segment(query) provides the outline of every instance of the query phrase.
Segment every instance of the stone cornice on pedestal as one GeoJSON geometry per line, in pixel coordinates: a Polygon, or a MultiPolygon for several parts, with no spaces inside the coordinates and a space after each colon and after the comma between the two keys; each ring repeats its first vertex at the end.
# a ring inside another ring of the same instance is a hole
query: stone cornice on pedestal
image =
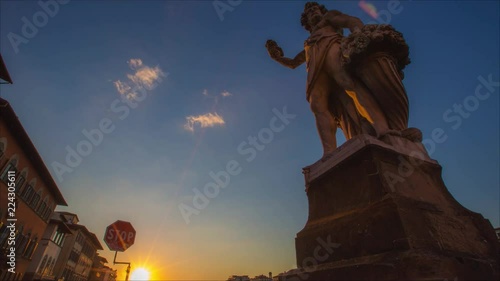
{"type": "Polygon", "coordinates": [[[305,179],[306,188],[315,180],[319,178],[348,158],[369,146],[377,146],[396,153],[410,157],[417,157],[420,161],[424,161],[432,164],[439,165],[437,161],[430,158],[421,143],[415,143],[398,136],[388,136],[384,139],[391,144],[385,142],[368,135],[359,135],[347,141],[336,150],[330,157],[324,160],[320,160],[309,166],[303,168],[303,172],[305,179]]]}

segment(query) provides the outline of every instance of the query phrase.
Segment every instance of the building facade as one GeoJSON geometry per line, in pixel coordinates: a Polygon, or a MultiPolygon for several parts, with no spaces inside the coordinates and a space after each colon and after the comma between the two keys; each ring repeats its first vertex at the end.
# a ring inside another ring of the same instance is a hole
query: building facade
{"type": "Polygon", "coordinates": [[[49,222],[49,224],[36,250],[29,267],[25,276],[25,280],[56,280],[55,273],[55,264],[60,255],[67,236],[73,234],[67,224],[74,223],[65,219],[65,217],[58,212],[54,212],[49,222]]]}
{"type": "Polygon", "coordinates": [[[94,258],[94,263],[88,280],[97,281],[116,281],[117,275],[117,271],[111,268],[106,265],[108,262],[105,258],[98,255],[94,258]]]}
{"type": "Polygon", "coordinates": [[[83,225],[78,224],[78,219],[76,214],[65,212],[59,212],[65,219],[77,223],[66,223],[72,234],[67,236],[61,250],[61,252],[54,266],[54,276],[55,280],[60,280],[83,281],[89,280],[90,273],[93,266],[94,259],[97,255],[97,250],[103,250],[102,246],[95,234],[91,232],[83,225]]]}
{"type": "Polygon", "coordinates": [[[57,205],[67,206],[66,202],[42,159],[16,115],[10,104],[0,97],[0,281],[23,280],[37,248],[49,223],[50,218],[57,205]]]}

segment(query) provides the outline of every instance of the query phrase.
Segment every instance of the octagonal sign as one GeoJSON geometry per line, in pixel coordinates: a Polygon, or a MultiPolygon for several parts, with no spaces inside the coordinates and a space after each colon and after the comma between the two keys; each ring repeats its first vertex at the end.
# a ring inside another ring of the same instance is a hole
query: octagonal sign
{"type": "Polygon", "coordinates": [[[123,252],[133,245],[135,241],[136,232],[130,222],[118,220],[107,227],[105,233],[104,240],[109,249],[113,251],[119,251],[123,252]]]}

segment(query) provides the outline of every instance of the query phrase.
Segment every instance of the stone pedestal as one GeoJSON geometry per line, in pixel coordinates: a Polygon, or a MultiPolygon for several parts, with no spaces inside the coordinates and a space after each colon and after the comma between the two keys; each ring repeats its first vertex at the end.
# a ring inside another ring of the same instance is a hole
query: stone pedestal
{"type": "Polygon", "coordinates": [[[441,165],[429,158],[421,144],[411,142],[403,138],[391,136],[383,142],[369,136],[357,136],[340,147],[335,155],[324,162],[319,162],[304,169],[309,207],[309,217],[304,229],[297,234],[296,243],[297,270],[291,271],[281,280],[480,280],[499,280],[498,242],[490,222],[459,204],[448,191],[441,178],[441,165]]]}

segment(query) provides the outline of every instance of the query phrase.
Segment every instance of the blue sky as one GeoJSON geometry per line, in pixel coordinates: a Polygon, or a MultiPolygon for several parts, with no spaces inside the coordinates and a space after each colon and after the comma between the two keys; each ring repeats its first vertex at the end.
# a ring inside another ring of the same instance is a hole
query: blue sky
{"type": "MultiPolygon", "coordinates": [[[[305,98],[306,71],[304,65],[294,70],[286,69],[270,59],[264,47],[267,38],[276,40],[287,56],[293,57],[300,51],[308,35],[300,25],[300,17],[305,1],[244,1],[219,17],[211,1],[74,1],[59,5],[59,11],[16,51],[7,35],[11,33],[22,35],[23,17],[31,21],[42,8],[36,1],[1,1],[0,49],[15,85],[2,85],[0,96],[10,102],[55,178],[51,163],[64,163],[68,145],[74,149],[85,138],[81,131],[96,129],[104,118],[111,120],[114,128],[71,173],[65,173],[58,185],[70,206],[62,209],[77,213],[83,223],[99,237],[103,237],[106,226],[118,219],[130,221],[138,231],[136,244],[120,256],[154,270],[156,278],[183,279],[223,279],[232,274],[276,273],[292,268],[295,262],[294,236],[305,224],[307,217],[307,202],[301,168],[316,161],[322,153],[312,114],[305,98]],[[181,203],[190,204],[194,188],[201,189],[212,180],[208,173],[222,171],[230,160],[238,161],[241,169],[209,204],[186,224],[178,207],[181,203]],[[275,109],[282,111],[284,107],[295,116],[251,162],[238,152],[238,145],[268,126],[275,109]],[[116,81],[141,87],[148,95],[123,120],[109,106],[121,96],[116,87],[116,81]],[[205,129],[195,122],[193,132],[185,129],[187,117],[198,117],[210,113],[217,114],[223,121],[205,129]],[[141,65],[130,67],[131,59],[141,60],[141,65]],[[144,79],[153,79],[155,86],[148,85],[144,79]],[[135,84],[127,75],[139,79],[135,84]]],[[[475,93],[481,77],[499,82],[499,1],[403,1],[401,13],[392,15],[390,23],[403,34],[409,45],[412,62],[406,69],[404,82],[410,99],[410,126],[420,128],[428,139],[435,128],[442,128],[447,136],[446,142],[435,145],[432,155],[443,167],[443,178],[448,188],[458,201],[471,210],[482,213],[495,227],[499,227],[499,111],[498,86],[454,129],[455,122],[443,120],[443,114],[475,93]]],[[[366,23],[373,20],[355,1],[322,1],[327,7],[358,17],[366,23]]],[[[371,2],[379,11],[387,9],[388,1],[371,2]]],[[[112,252],[105,250],[102,254],[112,261],[112,252]]]]}

